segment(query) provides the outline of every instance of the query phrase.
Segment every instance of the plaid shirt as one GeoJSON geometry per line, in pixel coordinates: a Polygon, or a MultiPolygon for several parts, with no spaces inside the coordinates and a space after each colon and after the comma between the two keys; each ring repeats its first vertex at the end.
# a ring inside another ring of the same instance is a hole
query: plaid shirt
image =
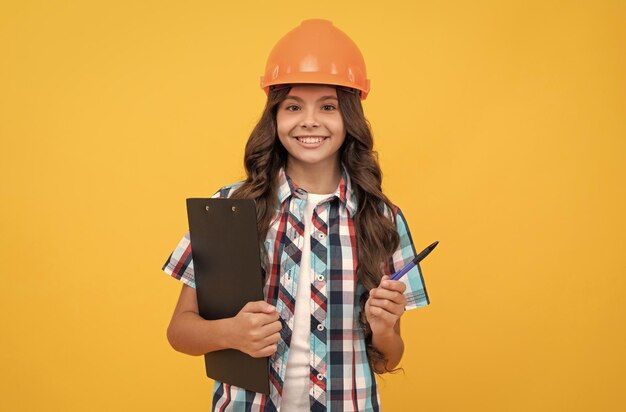
{"type": "MultiPolygon", "coordinates": [[[[353,217],[356,211],[357,203],[351,188],[350,179],[344,169],[337,191],[316,207],[313,214],[313,232],[311,238],[311,269],[312,275],[310,309],[311,317],[309,401],[311,411],[378,411],[380,406],[375,376],[368,363],[363,330],[358,321],[360,312],[359,297],[366,289],[356,279],[356,241],[353,217]]],[[[278,190],[279,208],[265,240],[268,262],[264,294],[266,301],[276,307],[283,325],[277,351],[270,359],[270,395],[257,394],[229,384],[215,381],[213,397],[213,411],[275,411],[279,409],[294,320],[295,305],[302,252],[304,229],[303,217],[307,193],[299,187],[281,170],[278,176],[278,190]]],[[[195,288],[189,233],[187,232],[166,261],[163,270],[168,274],[195,288]]],[[[400,210],[395,208],[397,230],[400,236],[399,247],[392,256],[388,270],[392,273],[407,264],[416,254],[406,221],[400,210]]],[[[406,285],[407,310],[426,305],[430,303],[418,265],[401,279],[406,285]]],[[[221,188],[213,197],[227,198],[242,182],[221,188]]]]}

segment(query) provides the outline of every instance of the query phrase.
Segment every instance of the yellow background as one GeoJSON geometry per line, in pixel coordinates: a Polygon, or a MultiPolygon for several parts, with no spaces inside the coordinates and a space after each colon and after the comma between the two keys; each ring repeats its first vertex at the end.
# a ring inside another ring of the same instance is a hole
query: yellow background
{"type": "Polygon", "coordinates": [[[375,2],[363,1],[272,2],[148,1],[19,1],[0,5],[0,134],[1,138],[0,269],[0,411],[209,411],[212,383],[205,378],[202,359],[177,353],[167,343],[165,333],[181,284],[161,273],[161,266],[186,229],[185,197],[210,196],[218,187],[243,178],[242,157],[245,140],[261,112],[265,96],[257,86],[268,52],[279,37],[308,17],[328,18],[357,41],[366,59],[373,89],[365,104],[385,175],[384,190],[405,211],[418,249],[438,239],[441,246],[422,264],[432,305],[404,315],[403,333],[407,348],[403,364],[405,372],[381,380],[382,403],[386,411],[617,411],[626,409],[626,309],[624,303],[626,264],[626,57],[626,8],[623,1],[560,1],[375,2]]]}

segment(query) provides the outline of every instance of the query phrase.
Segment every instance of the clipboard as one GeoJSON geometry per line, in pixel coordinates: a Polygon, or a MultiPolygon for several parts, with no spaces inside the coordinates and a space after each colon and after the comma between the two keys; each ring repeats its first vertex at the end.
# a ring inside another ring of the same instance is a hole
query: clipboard
{"type": "MultiPolygon", "coordinates": [[[[187,198],[186,202],[199,313],[204,319],[213,320],[235,316],[245,304],[251,301],[264,300],[255,205],[254,199],[187,198]]],[[[256,358],[234,349],[227,349],[204,354],[207,377],[259,393],[269,394],[269,357],[256,358]]]]}

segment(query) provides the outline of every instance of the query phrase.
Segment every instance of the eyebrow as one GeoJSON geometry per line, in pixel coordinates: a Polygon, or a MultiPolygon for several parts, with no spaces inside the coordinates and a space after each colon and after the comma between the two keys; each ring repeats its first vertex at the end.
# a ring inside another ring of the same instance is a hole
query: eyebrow
{"type": "MultiPolygon", "coordinates": [[[[327,96],[323,96],[318,99],[318,101],[330,100],[330,99],[339,101],[338,100],[338,98],[336,96],[328,95],[327,96]]],[[[298,96],[288,95],[285,100],[290,99],[291,99],[295,100],[299,102],[303,102],[304,100],[298,96]]]]}

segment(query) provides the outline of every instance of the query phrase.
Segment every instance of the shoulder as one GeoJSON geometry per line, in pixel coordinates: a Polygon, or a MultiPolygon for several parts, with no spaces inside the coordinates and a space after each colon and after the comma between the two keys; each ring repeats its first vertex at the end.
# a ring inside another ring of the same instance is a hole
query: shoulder
{"type": "Polygon", "coordinates": [[[221,187],[217,192],[216,191],[212,197],[213,198],[228,198],[232,196],[232,195],[236,190],[238,188],[244,183],[244,181],[240,181],[235,183],[234,183],[221,187]]]}

